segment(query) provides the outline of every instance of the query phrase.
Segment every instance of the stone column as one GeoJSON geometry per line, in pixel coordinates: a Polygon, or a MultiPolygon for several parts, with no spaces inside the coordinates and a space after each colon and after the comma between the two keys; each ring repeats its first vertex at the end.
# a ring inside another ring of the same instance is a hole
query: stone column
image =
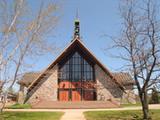
{"type": "Polygon", "coordinates": [[[24,86],[22,85],[20,85],[20,89],[18,93],[18,103],[20,104],[24,104],[25,95],[24,94],[24,86]]]}

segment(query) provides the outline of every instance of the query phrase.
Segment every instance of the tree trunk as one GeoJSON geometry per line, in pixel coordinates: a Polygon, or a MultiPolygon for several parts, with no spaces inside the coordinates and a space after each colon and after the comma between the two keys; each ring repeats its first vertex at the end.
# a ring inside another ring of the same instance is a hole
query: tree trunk
{"type": "Polygon", "coordinates": [[[149,120],[149,109],[148,105],[147,92],[143,92],[140,99],[141,99],[142,108],[143,112],[143,120],[149,120]]]}

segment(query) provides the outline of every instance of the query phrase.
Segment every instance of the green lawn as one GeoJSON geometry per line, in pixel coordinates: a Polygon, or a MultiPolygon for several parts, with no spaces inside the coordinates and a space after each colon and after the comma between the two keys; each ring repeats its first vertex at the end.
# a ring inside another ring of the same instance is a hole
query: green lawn
{"type": "MultiPolygon", "coordinates": [[[[142,112],[139,110],[129,111],[129,110],[127,111],[89,111],[84,113],[85,116],[87,120],[143,120],[141,119],[142,117],[142,112]]],[[[152,120],[160,120],[160,110],[153,110],[149,113],[152,115],[152,120]]]]}
{"type": "Polygon", "coordinates": [[[138,103],[134,104],[121,104],[121,107],[134,107],[141,106],[141,103],[138,103]]]}
{"type": "Polygon", "coordinates": [[[1,114],[0,115],[0,120],[59,120],[60,118],[63,114],[63,112],[5,112],[1,114]]]}
{"type": "Polygon", "coordinates": [[[31,105],[27,104],[19,104],[17,103],[15,104],[6,108],[10,109],[30,109],[31,107],[31,105]]]}

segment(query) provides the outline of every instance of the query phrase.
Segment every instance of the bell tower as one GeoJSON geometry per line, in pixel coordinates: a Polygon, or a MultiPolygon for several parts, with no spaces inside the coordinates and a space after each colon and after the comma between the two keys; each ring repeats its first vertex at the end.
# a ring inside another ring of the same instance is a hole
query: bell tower
{"type": "Polygon", "coordinates": [[[80,38],[80,22],[77,18],[74,22],[74,40],[76,38],[80,38]]]}
{"type": "Polygon", "coordinates": [[[73,39],[77,38],[80,39],[80,22],[78,13],[78,9],[77,8],[76,17],[76,18],[74,22],[74,35],[73,39]]]}

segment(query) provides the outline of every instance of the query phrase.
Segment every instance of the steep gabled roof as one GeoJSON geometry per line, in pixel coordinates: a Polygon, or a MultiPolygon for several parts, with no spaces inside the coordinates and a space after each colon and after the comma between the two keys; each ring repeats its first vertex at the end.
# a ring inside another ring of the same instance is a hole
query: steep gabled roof
{"type": "Polygon", "coordinates": [[[42,76],[46,73],[44,72],[47,71],[51,69],[60,61],[68,55],[66,54],[68,54],[72,51],[73,53],[73,49],[79,47],[80,49],[80,51],[81,49],[84,55],[85,53],[85,56],[90,56],[87,58],[94,62],[102,68],[114,81],[122,90],[124,90],[123,86],[119,83],[109,70],[90,52],[90,50],[85,47],[83,43],[78,39],[80,38],[75,38],[69,45],[67,48],[65,48],[63,52],[57,57],[55,61],[48,66],[46,70],[39,75],[31,84],[28,88],[29,91],[33,88],[36,83],[39,82],[39,81],[41,77],[42,76]]]}
{"type": "Polygon", "coordinates": [[[30,73],[26,73],[22,76],[21,81],[20,79],[17,83],[26,87],[29,87],[29,85],[42,73],[38,72],[28,72],[30,73]]]}
{"type": "Polygon", "coordinates": [[[118,80],[119,83],[121,83],[121,85],[126,86],[130,85],[134,85],[135,83],[135,82],[132,78],[130,74],[125,72],[115,72],[117,73],[112,73],[114,77],[118,80]]]}

